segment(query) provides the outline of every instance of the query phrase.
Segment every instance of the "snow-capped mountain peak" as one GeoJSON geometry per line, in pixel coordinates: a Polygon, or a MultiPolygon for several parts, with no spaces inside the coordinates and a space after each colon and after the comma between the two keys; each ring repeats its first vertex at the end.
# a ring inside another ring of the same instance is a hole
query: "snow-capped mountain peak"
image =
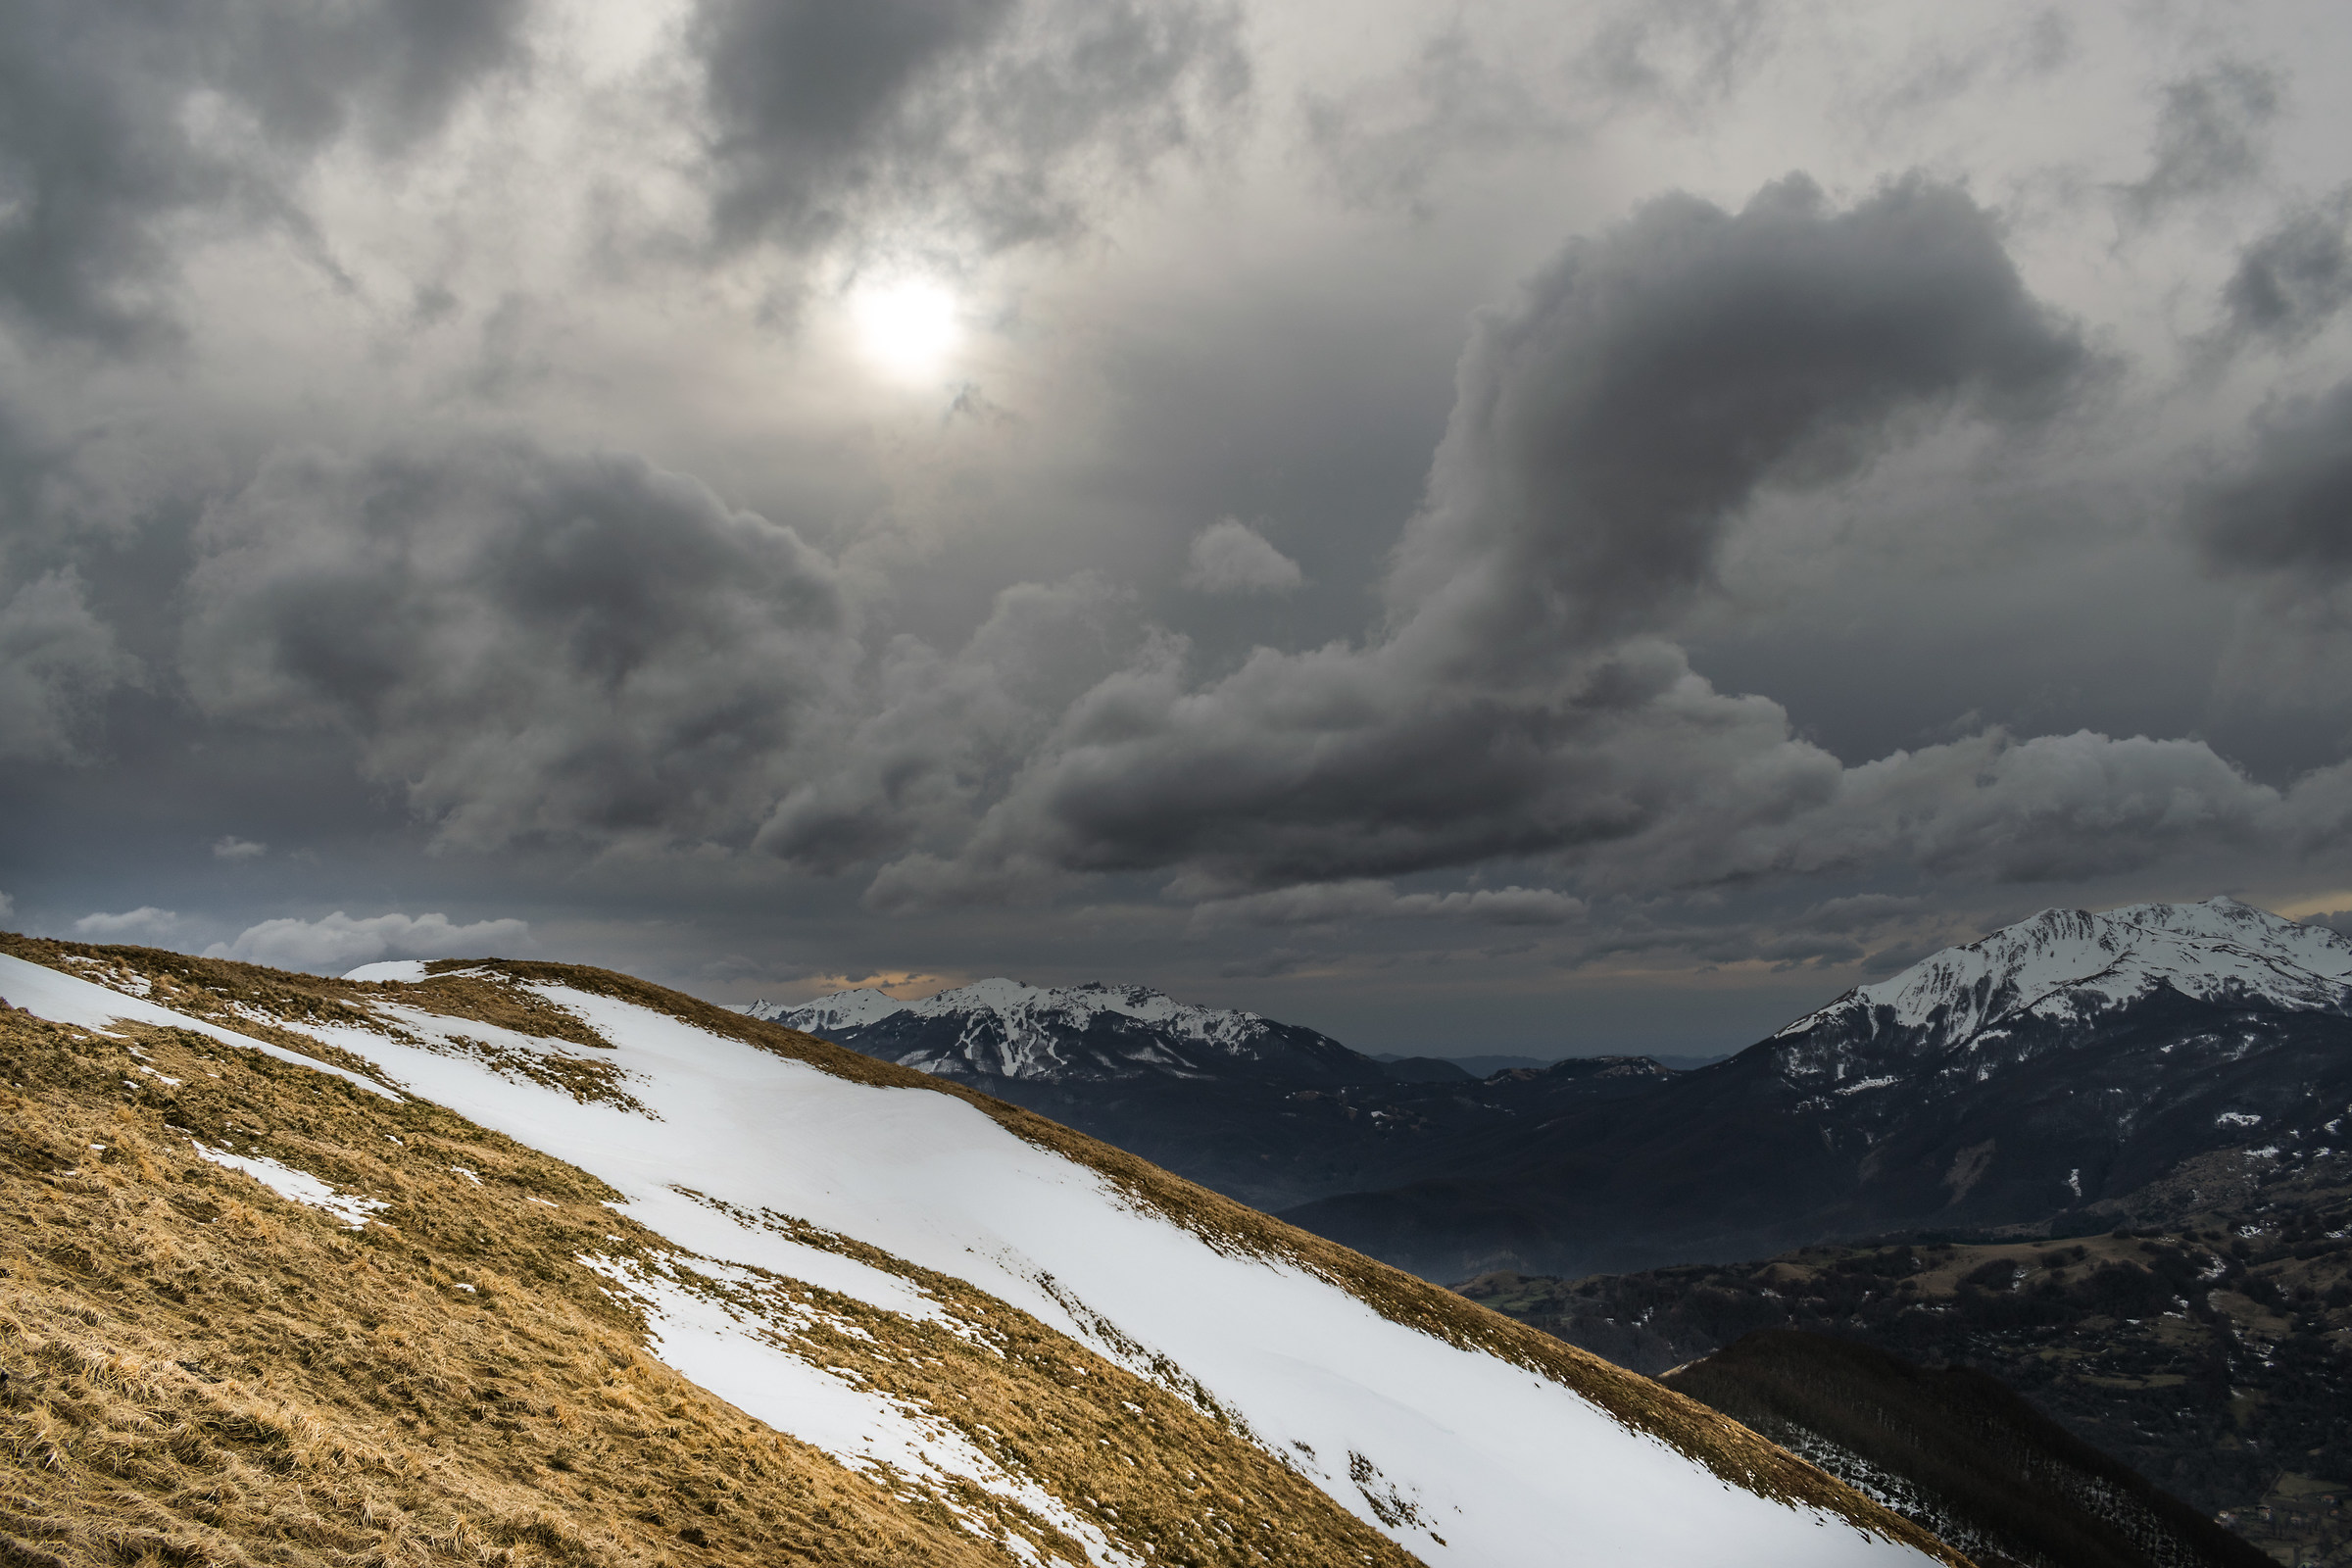
{"type": "Polygon", "coordinates": [[[837,993],[789,1008],[755,1003],[748,1012],[927,1071],[976,1077],[1059,1081],[1154,1075],[1208,1078],[1232,1074],[1327,1080],[1379,1079],[1378,1065],[1316,1031],[1276,1023],[1250,1011],[1181,1003],[1149,986],[1089,983],[1055,989],[996,976],[906,1003],[871,989],[837,993]]]}
{"type": "Polygon", "coordinates": [[[831,994],[812,1003],[796,1006],[757,1000],[742,1010],[753,1018],[785,1021],[791,1026],[819,1034],[837,1028],[862,1026],[905,1009],[908,1004],[877,988],[859,988],[831,994]]]}
{"type": "Polygon", "coordinates": [[[2140,904],[2102,912],[2047,909],[1967,945],[1942,950],[1886,981],[1858,989],[1785,1028],[1776,1039],[1811,1034],[1832,1023],[1848,1037],[1909,1036],[1915,1049],[1940,1050],[1977,1043],[2007,1025],[2079,1022],[2142,1001],[2163,987],[2206,1003],[2265,1004],[2289,1011],[2352,1012],[2352,942],[2328,929],[2298,924],[2226,897],[2195,904],[2140,904]]]}

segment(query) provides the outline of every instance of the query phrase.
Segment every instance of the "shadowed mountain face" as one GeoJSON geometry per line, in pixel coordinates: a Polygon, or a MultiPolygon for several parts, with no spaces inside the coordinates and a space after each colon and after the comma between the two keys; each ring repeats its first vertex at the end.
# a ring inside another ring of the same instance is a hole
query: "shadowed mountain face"
{"type": "Polygon", "coordinates": [[[2289,1162],[2337,1141],[2352,1096],[2352,942],[2220,899],[2196,906],[2141,906],[2098,915],[2052,910],[1842,998],[1720,1065],[1659,1077],[1637,1096],[1574,1103],[1498,1128],[1446,1170],[1384,1189],[1322,1199],[1285,1211],[1294,1222],[1430,1276],[1459,1279],[1494,1266],[1569,1275],[1696,1259],[1754,1256],[1821,1240],[1925,1228],[2108,1227],[2119,1202],[2197,1157],[2228,1150],[2289,1162]]]}
{"type": "Polygon", "coordinates": [[[1788,1330],[1762,1330],[1664,1376],[1666,1385],[1716,1408],[1870,1494],[1987,1568],[2264,1568],[2272,1559],[2125,1466],[2068,1433],[1992,1377],[1964,1368],[1928,1369],[1848,1340],[1788,1330]]]}
{"type": "Polygon", "coordinates": [[[755,1002],[746,1011],[923,1071],[991,1084],[1006,1081],[1052,1084],[1261,1080],[1319,1087],[1379,1083],[1401,1074],[1311,1029],[1270,1021],[1254,1013],[1184,1004],[1149,988],[1092,984],[1050,990],[997,977],[907,1004],[876,990],[846,991],[791,1009],[755,1002]]]}
{"type": "Polygon", "coordinates": [[[1645,1057],[1589,1057],[1501,1068],[1481,1079],[1453,1061],[1432,1057],[1372,1058],[1318,1033],[1246,1012],[1184,1004],[1147,988],[1087,985],[1051,990],[994,978],[908,1004],[871,990],[841,993],[790,1009],[755,1003],[748,1012],[1034,1109],[1261,1208],[1278,1208],[1327,1196],[1442,1175],[1474,1161],[1492,1137],[1548,1119],[1566,1105],[1623,1101],[1672,1074],[1645,1057]]]}
{"type": "Polygon", "coordinates": [[[2069,1240],[1930,1237],[1884,1244],[1811,1247],[1773,1257],[1566,1280],[1496,1271],[1455,1288],[1480,1302],[1638,1371],[1655,1375],[1716,1353],[1757,1330],[1799,1330],[1865,1344],[1921,1366],[1963,1366],[1996,1377],[2073,1434],[2203,1510],[2271,1544],[2295,1546],[2298,1561],[2328,1557],[2352,1533],[2336,1506],[2352,1486],[2352,1155],[2249,1162],[2234,1152],[2203,1156],[2177,1179],[2139,1194],[2145,1224],[2069,1240]]]}
{"type": "Polygon", "coordinates": [[[1243,1012],[1187,1005],[1141,986],[1046,989],[993,979],[911,1003],[864,990],[753,1013],[1017,1102],[1311,1229],[1439,1280],[1499,1267],[1567,1274],[1767,1253],[1820,1240],[1935,1227],[2112,1225],[2123,1199],[2215,1151],[2321,1148],[2352,1098],[2352,942],[2223,900],[2089,913],[2051,910],[1839,999],[1729,1060],[1680,1073],[1643,1057],[1578,1058],[1471,1079],[1441,1059],[1377,1061],[1316,1032],[1243,1012]]]}

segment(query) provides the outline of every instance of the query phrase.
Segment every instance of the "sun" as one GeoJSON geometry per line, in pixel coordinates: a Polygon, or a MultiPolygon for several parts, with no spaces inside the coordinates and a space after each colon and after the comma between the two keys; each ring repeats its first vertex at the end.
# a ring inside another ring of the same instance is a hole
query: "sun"
{"type": "Polygon", "coordinates": [[[851,298],[851,314],[860,349],[871,362],[894,378],[912,382],[934,378],[941,372],[961,337],[956,297],[946,288],[928,279],[907,279],[857,291],[851,298]]]}

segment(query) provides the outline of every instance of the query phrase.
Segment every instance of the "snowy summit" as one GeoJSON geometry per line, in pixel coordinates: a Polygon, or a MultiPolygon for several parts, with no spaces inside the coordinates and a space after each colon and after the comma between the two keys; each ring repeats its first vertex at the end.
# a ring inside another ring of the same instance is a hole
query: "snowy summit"
{"type": "Polygon", "coordinates": [[[756,1002],[745,1011],[932,1074],[1053,1083],[1155,1077],[1189,1079],[1258,1078],[1319,1083],[1377,1082],[1384,1076],[1379,1064],[1314,1030],[1268,1020],[1257,1013],[1180,1003],[1150,987],[1087,984],[1051,990],[999,976],[906,1003],[874,989],[847,990],[791,1008],[756,1002]]]}
{"type": "Polygon", "coordinates": [[[2050,908],[1970,944],[1941,951],[1887,980],[1857,990],[1785,1027],[1777,1038],[1798,1035],[1826,1024],[1909,1034],[1922,1050],[1979,1043],[1990,1031],[2027,1022],[2076,1024],[2144,1002],[2162,987],[2204,1002],[2264,1004],[2288,1011],[2352,1012],[2352,942],[2327,928],[2301,925],[2225,897],[2194,904],[2140,904],[2099,913],[2050,908]]]}

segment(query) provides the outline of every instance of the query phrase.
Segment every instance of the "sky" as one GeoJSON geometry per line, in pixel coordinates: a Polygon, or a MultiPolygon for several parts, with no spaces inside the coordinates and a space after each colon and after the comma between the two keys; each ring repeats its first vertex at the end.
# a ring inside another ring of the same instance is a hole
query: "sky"
{"type": "Polygon", "coordinates": [[[980,977],[1137,983],[1322,1029],[1362,1050],[1441,1054],[1730,1051],[1849,988],[2040,908],[2228,896],[2352,930],[2352,17],[2340,5],[1272,0],[196,0],[172,7],[0,3],[0,924],[315,969],[488,953],[607,964],[731,1004],[878,984],[911,996],[980,977]]]}

